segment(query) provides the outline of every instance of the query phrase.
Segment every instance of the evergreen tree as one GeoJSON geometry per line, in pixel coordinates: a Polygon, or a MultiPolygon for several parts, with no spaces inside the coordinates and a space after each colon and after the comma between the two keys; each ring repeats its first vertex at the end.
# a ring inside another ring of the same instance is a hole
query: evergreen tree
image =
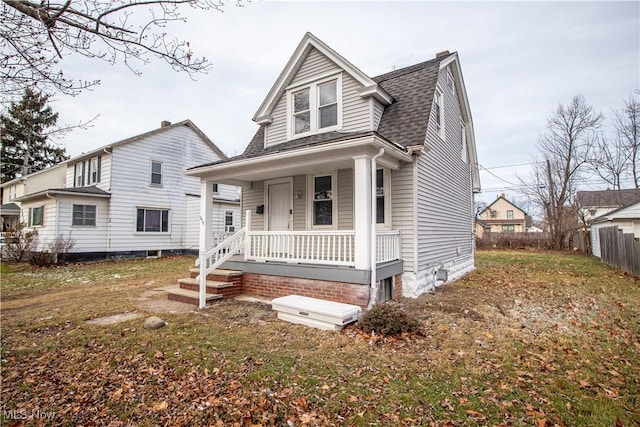
{"type": "Polygon", "coordinates": [[[49,141],[50,129],[56,125],[58,118],[58,113],[54,113],[47,103],[49,96],[41,94],[27,88],[21,101],[10,105],[6,115],[0,115],[1,167],[1,173],[2,183],[20,176],[35,172],[65,160],[69,158],[64,148],[57,147],[54,143],[49,141]]]}

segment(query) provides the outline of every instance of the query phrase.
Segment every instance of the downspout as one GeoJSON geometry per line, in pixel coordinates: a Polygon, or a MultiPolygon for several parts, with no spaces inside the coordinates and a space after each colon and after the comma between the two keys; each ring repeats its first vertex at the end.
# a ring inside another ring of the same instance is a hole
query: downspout
{"type": "Polygon", "coordinates": [[[371,309],[376,302],[377,298],[377,279],[376,275],[377,271],[376,242],[376,228],[377,224],[376,213],[376,183],[377,173],[376,160],[384,154],[384,148],[381,148],[377,155],[373,156],[371,160],[371,239],[370,248],[371,278],[369,294],[369,299],[367,309],[371,309]]]}

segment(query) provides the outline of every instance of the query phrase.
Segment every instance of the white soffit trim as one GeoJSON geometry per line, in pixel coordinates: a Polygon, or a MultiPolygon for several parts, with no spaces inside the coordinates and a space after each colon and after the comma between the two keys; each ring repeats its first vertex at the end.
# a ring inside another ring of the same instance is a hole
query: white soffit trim
{"type": "Polygon", "coordinates": [[[388,103],[392,103],[392,97],[363,72],[319,39],[309,32],[305,34],[266,97],[253,117],[253,121],[263,120],[263,118],[270,115],[282,92],[289,84],[304,58],[311,48],[315,48],[345,71],[361,84],[365,87],[374,86],[376,98],[388,103]]]}

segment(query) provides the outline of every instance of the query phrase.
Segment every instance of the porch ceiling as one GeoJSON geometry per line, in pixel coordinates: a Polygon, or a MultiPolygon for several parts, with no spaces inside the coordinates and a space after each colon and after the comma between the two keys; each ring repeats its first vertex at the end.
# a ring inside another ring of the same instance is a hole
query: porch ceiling
{"type": "Polygon", "coordinates": [[[354,168],[354,158],[365,156],[371,157],[378,154],[380,148],[385,148],[385,154],[377,160],[377,164],[393,169],[398,169],[402,161],[411,161],[411,156],[401,150],[373,137],[351,141],[326,144],[316,147],[309,147],[272,153],[268,155],[252,158],[246,158],[212,165],[187,171],[187,175],[197,176],[204,180],[233,185],[249,186],[251,182],[287,176],[292,176],[341,169],[354,168]]]}

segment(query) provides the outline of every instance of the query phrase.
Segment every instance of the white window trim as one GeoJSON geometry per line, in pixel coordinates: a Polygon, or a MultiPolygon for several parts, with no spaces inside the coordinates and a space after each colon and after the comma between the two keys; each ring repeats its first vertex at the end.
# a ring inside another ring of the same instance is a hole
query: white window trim
{"type": "Polygon", "coordinates": [[[468,163],[467,145],[467,141],[466,134],[467,127],[461,117],[460,121],[461,133],[461,159],[464,163],[468,163]]]}
{"type": "Polygon", "coordinates": [[[328,172],[311,174],[307,175],[307,229],[332,230],[338,229],[338,174],[337,170],[328,172]],[[315,177],[321,177],[324,176],[331,176],[332,180],[332,225],[314,225],[314,198],[315,200],[314,181],[315,177]]]}
{"type": "Polygon", "coordinates": [[[325,77],[312,81],[305,81],[288,87],[285,94],[286,98],[286,132],[287,140],[290,140],[341,129],[343,124],[342,114],[343,110],[342,87],[342,72],[338,73],[332,73],[325,77]],[[318,86],[336,79],[337,117],[337,125],[323,128],[318,127],[319,114],[318,113],[319,108],[318,101],[318,86]],[[310,130],[307,132],[295,134],[293,115],[293,94],[305,89],[309,87],[310,125],[310,130]]]}
{"type": "Polygon", "coordinates": [[[99,174],[99,163],[98,157],[94,157],[90,159],[89,164],[89,172],[88,181],[89,185],[98,183],[99,182],[98,178],[99,174]],[[95,175],[95,181],[93,178],[94,173],[95,175]]]}
{"type": "Polygon", "coordinates": [[[444,141],[445,137],[445,130],[444,132],[445,124],[445,112],[444,93],[438,84],[435,91],[434,101],[434,105],[439,101],[440,113],[439,122],[437,116],[434,111],[434,118],[436,121],[435,125],[436,129],[436,132],[444,141]]]}
{"type": "Polygon", "coordinates": [[[86,228],[95,228],[97,227],[98,219],[98,207],[99,206],[95,205],[80,203],[72,203],[71,208],[71,227],[86,228]],[[77,224],[73,224],[73,207],[75,206],[94,206],[95,208],[95,224],[93,225],[77,224]]]}
{"type": "Polygon", "coordinates": [[[27,217],[28,215],[27,222],[28,226],[32,228],[40,228],[45,226],[44,216],[45,212],[45,205],[37,205],[39,206],[29,207],[27,211],[27,217]],[[34,209],[40,209],[42,210],[41,217],[41,224],[33,224],[32,221],[32,213],[34,209]]]}
{"type": "Polygon", "coordinates": [[[235,216],[233,211],[231,210],[225,210],[223,219],[224,223],[224,228],[225,232],[235,232],[235,216]],[[230,215],[231,219],[231,224],[227,226],[227,219],[230,215]],[[233,227],[233,230],[228,229],[233,227]]]}
{"type": "Polygon", "coordinates": [[[391,171],[387,168],[381,167],[376,170],[383,170],[383,180],[384,202],[384,211],[385,219],[384,223],[377,223],[377,212],[372,213],[376,216],[376,229],[390,229],[392,224],[391,217],[391,192],[390,187],[391,171]]]}
{"type": "Polygon", "coordinates": [[[84,176],[84,162],[77,162],[74,166],[74,187],[83,187],[85,183],[84,176]],[[77,181],[80,180],[80,182],[77,181]]]}
{"type": "Polygon", "coordinates": [[[164,165],[162,161],[156,160],[151,160],[149,164],[149,185],[153,187],[163,187],[164,183],[164,165]],[[153,178],[153,164],[155,163],[159,163],[160,165],[160,183],[154,183],[152,182],[153,178]]]}
{"type": "Polygon", "coordinates": [[[166,235],[171,234],[171,230],[172,216],[171,209],[167,207],[147,206],[134,206],[134,217],[133,226],[134,234],[137,235],[153,236],[158,235],[166,235]],[[137,231],[137,213],[138,209],[168,211],[167,222],[167,231],[151,232],[153,231],[137,231]]]}

